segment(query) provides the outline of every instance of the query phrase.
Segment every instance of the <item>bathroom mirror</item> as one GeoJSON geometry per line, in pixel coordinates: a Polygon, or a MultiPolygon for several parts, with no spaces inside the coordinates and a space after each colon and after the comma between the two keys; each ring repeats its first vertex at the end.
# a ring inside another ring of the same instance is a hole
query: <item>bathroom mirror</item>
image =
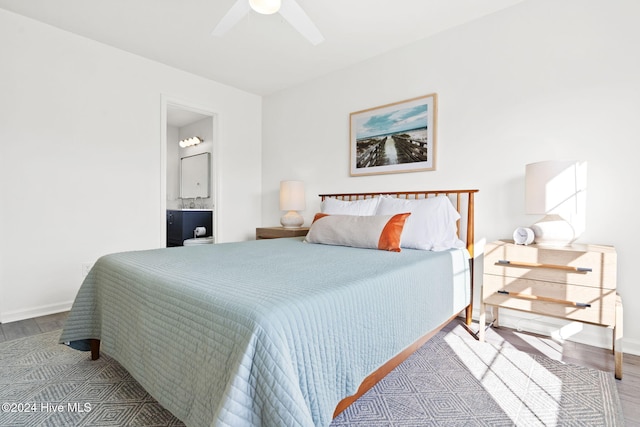
{"type": "Polygon", "coordinates": [[[205,198],[209,198],[210,166],[210,153],[204,153],[196,155],[181,158],[181,165],[180,169],[181,173],[180,186],[181,198],[194,198],[198,197],[205,198]]]}

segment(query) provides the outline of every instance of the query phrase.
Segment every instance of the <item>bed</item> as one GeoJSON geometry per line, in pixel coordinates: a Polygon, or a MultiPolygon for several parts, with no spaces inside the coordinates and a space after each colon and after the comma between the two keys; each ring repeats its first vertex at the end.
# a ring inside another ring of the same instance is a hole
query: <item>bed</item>
{"type": "MultiPolygon", "coordinates": [[[[476,190],[383,193],[403,200],[446,196],[462,217],[456,226],[466,242],[464,248],[435,251],[402,248],[401,252],[309,243],[303,237],[149,250],[112,254],[99,258],[81,286],[59,340],[77,346],[87,343],[95,360],[101,350],[118,361],[156,400],[188,426],[323,426],[413,352],[438,330],[464,311],[466,324],[471,322],[473,271],[474,194],[476,190]]],[[[380,193],[321,194],[322,200],[357,201],[380,197],[380,193]]]]}

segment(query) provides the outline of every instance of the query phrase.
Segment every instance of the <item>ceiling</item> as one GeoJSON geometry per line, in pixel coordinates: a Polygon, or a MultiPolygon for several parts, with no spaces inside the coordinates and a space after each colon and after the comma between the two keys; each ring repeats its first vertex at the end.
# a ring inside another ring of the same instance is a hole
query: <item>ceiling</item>
{"type": "Polygon", "coordinates": [[[100,42],[255,94],[266,95],[294,86],[418,40],[516,4],[524,0],[395,0],[391,1],[351,0],[297,0],[325,37],[324,43],[314,46],[305,39],[279,15],[261,15],[252,11],[223,37],[210,36],[211,30],[237,0],[0,0],[0,7],[100,42]]]}

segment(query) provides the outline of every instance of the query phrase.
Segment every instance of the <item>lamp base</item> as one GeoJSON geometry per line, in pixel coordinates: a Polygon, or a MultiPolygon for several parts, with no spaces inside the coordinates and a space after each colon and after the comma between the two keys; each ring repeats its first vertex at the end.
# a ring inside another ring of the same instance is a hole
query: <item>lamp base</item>
{"type": "Polygon", "coordinates": [[[536,244],[546,246],[566,246],[572,243],[577,237],[571,224],[558,215],[552,214],[546,216],[530,227],[534,232],[536,244]]]}
{"type": "Polygon", "coordinates": [[[285,228],[300,228],[304,223],[304,219],[298,212],[294,211],[288,211],[285,215],[281,217],[280,221],[281,225],[285,228]]]}

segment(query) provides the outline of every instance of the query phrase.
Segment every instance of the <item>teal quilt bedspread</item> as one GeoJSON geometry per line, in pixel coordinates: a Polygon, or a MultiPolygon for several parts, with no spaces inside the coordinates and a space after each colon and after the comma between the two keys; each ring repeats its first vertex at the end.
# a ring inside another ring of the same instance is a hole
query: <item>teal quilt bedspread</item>
{"type": "Polygon", "coordinates": [[[470,303],[468,255],[464,250],[433,252],[403,249],[401,253],[304,243],[301,238],[290,238],[117,253],[100,258],[82,284],[60,338],[60,343],[92,338],[101,339],[101,351],[117,360],[154,398],[188,426],[329,426],[335,406],[343,398],[353,394],[365,377],[397,353],[470,303]]]}

